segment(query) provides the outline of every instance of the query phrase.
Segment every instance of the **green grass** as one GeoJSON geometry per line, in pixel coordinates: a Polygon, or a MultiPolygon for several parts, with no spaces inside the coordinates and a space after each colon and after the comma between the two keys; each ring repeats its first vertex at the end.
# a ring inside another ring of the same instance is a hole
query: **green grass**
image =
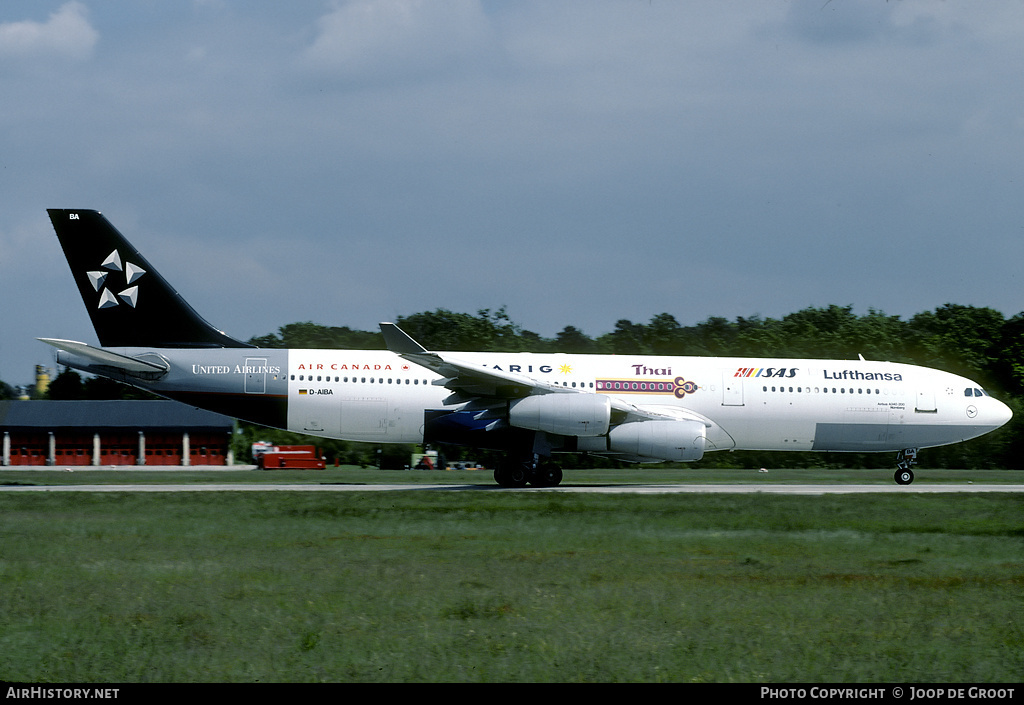
{"type": "Polygon", "coordinates": [[[831,682],[1017,682],[1024,668],[1024,496],[1007,493],[968,495],[607,495],[434,491],[360,493],[0,493],[0,680],[44,682],[516,681],[831,682]]]}

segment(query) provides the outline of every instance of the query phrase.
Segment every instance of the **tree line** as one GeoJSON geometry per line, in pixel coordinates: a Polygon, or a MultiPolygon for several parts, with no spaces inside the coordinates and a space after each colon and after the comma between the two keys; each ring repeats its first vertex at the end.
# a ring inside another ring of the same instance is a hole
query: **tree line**
{"type": "MultiPolygon", "coordinates": [[[[1016,417],[1002,429],[972,442],[922,451],[922,466],[935,467],[1021,468],[1021,414],[1024,398],[1024,312],[1010,318],[991,308],[947,304],[932,311],[919,313],[906,320],[872,309],[858,316],[851,306],[810,307],[780,318],[738,317],[734,320],[714,316],[693,325],[682,325],[671,313],[659,313],[645,323],[619,319],[611,331],[592,337],[568,324],[552,338],[545,338],[514,323],[504,308],[468,314],[441,309],[399,317],[395,322],[428,349],[452,351],[597,353],[638,355],[776,357],[883,360],[928,366],[969,377],[1011,406],[1016,417]]],[[[276,333],[251,338],[249,343],[267,348],[385,349],[380,331],[365,331],[298,321],[280,327],[276,333]]],[[[752,453],[709,453],[699,464],[791,467],[834,465],[858,467],[886,467],[893,464],[887,454],[752,453]]],[[[115,398],[112,384],[84,381],[71,371],[63,371],[51,385],[51,398],[115,398]],[[88,384],[105,397],[89,396],[88,384]]],[[[380,458],[376,451],[339,441],[328,443],[328,453],[374,465],[380,458]]],[[[567,465],[594,460],[566,458],[567,465]]],[[[273,433],[261,428],[252,432],[270,437],[273,433]]],[[[405,451],[390,449],[388,456],[402,456],[405,451]]]]}
{"type": "MultiPolygon", "coordinates": [[[[655,314],[647,323],[619,320],[611,331],[592,338],[576,327],[568,324],[552,338],[545,338],[512,322],[505,309],[480,309],[475,315],[440,309],[398,318],[395,323],[428,349],[454,351],[595,353],[644,355],[824,358],[856,360],[860,354],[866,359],[917,364],[959,374],[977,382],[1014,409],[1015,419],[1003,429],[971,442],[923,451],[921,463],[933,467],[1017,468],[1022,466],[1021,410],[1024,399],[1024,312],[1010,318],[991,308],[947,304],[932,311],[917,314],[906,320],[872,309],[860,316],[849,306],[810,307],[780,318],[738,317],[734,320],[713,316],[697,324],[684,326],[670,313],[655,314]]],[[[260,347],[301,348],[384,349],[382,334],[303,322],[284,325],[276,333],[249,340],[260,347]]],[[[709,453],[698,465],[798,467],[833,465],[848,467],[887,467],[894,463],[887,454],[756,453],[709,453]]],[[[595,462],[570,459],[566,462],[595,462]]]]}
{"type": "MultiPolygon", "coordinates": [[[[994,309],[948,304],[933,311],[918,314],[906,321],[872,309],[865,315],[856,315],[850,305],[808,308],[781,318],[739,317],[732,321],[715,316],[697,324],[683,327],[671,313],[655,314],[648,323],[617,320],[613,330],[593,338],[574,326],[567,325],[553,338],[545,338],[512,322],[504,309],[479,311],[474,315],[440,309],[397,318],[397,324],[428,349],[455,351],[600,353],[606,354],[781,357],[843,359],[872,359],[923,365],[961,374],[1008,394],[1024,395],[1024,313],[1008,319],[994,309]]],[[[249,342],[261,347],[296,348],[384,349],[382,334],[303,322],[284,325],[276,333],[252,338],[249,342]]]]}

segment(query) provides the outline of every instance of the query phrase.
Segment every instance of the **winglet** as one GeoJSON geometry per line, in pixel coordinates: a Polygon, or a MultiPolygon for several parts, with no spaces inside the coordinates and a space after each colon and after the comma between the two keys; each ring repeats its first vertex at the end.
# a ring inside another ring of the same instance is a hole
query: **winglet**
{"type": "Polygon", "coordinates": [[[400,355],[407,354],[422,354],[430,352],[396,325],[389,322],[381,322],[379,325],[387,347],[390,351],[400,355]]]}

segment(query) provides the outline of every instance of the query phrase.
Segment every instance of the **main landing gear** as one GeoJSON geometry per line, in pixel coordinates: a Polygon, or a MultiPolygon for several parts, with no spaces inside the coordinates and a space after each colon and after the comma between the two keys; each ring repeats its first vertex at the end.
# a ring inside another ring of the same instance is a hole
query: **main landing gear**
{"type": "Polygon", "coordinates": [[[917,457],[918,449],[912,448],[900,451],[897,456],[897,468],[894,477],[896,483],[902,485],[908,485],[912,483],[914,478],[914,474],[912,470],[912,466],[917,464],[917,457]]]}
{"type": "Polygon", "coordinates": [[[528,484],[538,487],[551,487],[558,486],[562,480],[563,474],[560,467],[549,460],[543,460],[537,461],[532,458],[527,460],[518,460],[511,457],[502,461],[494,472],[494,478],[498,485],[503,487],[516,488],[524,487],[528,484]]]}

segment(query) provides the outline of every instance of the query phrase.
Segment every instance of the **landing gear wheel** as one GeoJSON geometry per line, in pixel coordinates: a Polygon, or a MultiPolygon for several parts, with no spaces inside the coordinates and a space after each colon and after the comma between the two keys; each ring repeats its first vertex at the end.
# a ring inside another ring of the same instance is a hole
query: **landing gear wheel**
{"type": "Polygon", "coordinates": [[[537,469],[530,483],[538,487],[554,487],[559,485],[563,477],[562,469],[557,464],[551,463],[543,463],[537,469]]]}
{"type": "Polygon", "coordinates": [[[918,449],[914,448],[908,448],[899,452],[897,456],[897,468],[894,477],[896,483],[902,485],[908,485],[912,483],[914,479],[914,474],[911,468],[917,464],[918,449]]]}
{"type": "Polygon", "coordinates": [[[497,484],[503,487],[518,488],[525,487],[530,477],[529,469],[526,464],[513,461],[504,461],[494,470],[494,478],[497,484]]]}

